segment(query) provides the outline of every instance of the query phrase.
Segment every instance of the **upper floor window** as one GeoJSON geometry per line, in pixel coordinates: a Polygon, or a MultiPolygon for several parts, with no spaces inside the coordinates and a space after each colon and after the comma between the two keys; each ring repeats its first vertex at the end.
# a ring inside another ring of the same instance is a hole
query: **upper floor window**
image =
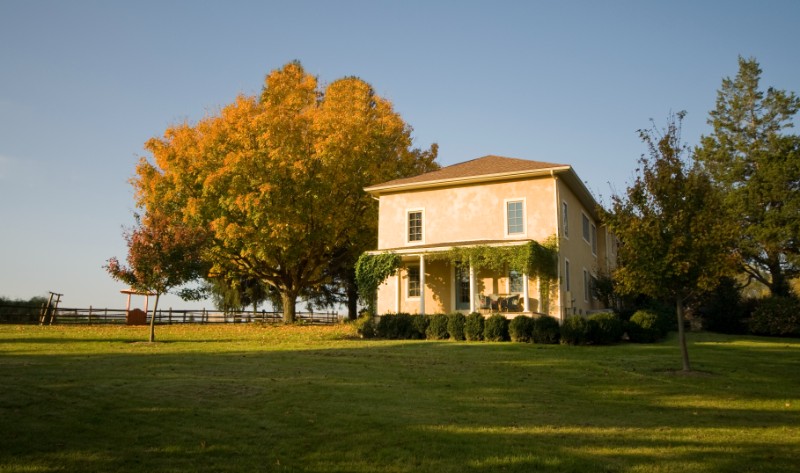
{"type": "Polygon", "coordinates": [[[408,212],[408,242],[423,242],[423,212],[419,210],[408,212]]]}
{"type": "Polygon", "coordinates": [[[514,201],[506,201],[506,229],[508,235],[524,233],[524,202],[521,200],[514,201]]]}
{"type": "Polygon", "coordinates": [[[566,202],[562,202],[562,227],[564,237],[569,237],[568,212],[568,206],[566,202]]]}
{"type": "Polygon", "coordinates": [[[591,226],[591,239],[592,253],[597,256],[597,244],[598,246],[597,237],[597,228],[593,223],[591,226]]]}
{"type": "Polygon", "coordinates": [[[591,236],[590,233],[590,223],[589,219],[586,215],[582,213],[582,228],[583,238],[588,244],[590,241],[591,236]]]}

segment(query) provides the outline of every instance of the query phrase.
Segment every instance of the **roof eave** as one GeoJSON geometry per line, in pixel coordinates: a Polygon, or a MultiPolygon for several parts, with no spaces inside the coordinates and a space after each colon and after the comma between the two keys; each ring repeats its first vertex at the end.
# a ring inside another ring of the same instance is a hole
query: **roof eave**
{"type": "Polygon", "coordinates": [[[483,242],[444,243],[436,246],[422,246],[416,247],[412,246],[397,248],[370,250],[365,253],[373,255],[388,253],[392,253],[400,255],[414,255],[435,253],[439,253],[449,251],[455,248],[463,248],[488,246],[489,247],[505,247],[525,245],[533,241],[529,239],[523,239],[521,240],[511,240],[500,242],[493,242],[489,243],[483,242]]]}
{"type": "Polygon", "coordinates": [[[365,191],[375,196],[379,196],[384,193],[444,187],[455,185],[489,182],[520,178],[545,176],[568,171],[572,168],[566,164],[565,166],[551,167],[542,169],[506,172],[463,177],[451,178],[401,184],[385,185],[375,185],[364,188],[365,191]]]}

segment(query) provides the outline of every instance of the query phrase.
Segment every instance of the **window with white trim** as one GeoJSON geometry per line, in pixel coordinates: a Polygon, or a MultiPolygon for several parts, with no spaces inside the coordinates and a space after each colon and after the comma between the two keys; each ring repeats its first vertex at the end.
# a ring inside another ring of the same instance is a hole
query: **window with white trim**
{"type": "Polygon", "coordinates": [[[562,224],[563,236],[567,237],[569,236],[568,213],[568,206],[566,202],[562,202],[562,224]]]}
{"type": "Polygon", "coordinates": [[[596,225],[592,224],[591,227],[591,241],[592,251],[593,255],[597,255],[597,244],[598,246],[597,238],[598,238],[596,225]]]}
{"type": "Polygon", "coordinates": [[[421,293],[420,288],[420,268],[417,266],[412,266],[407,269],[407,298],[419,298],[421,293]]]}
{"type": "Polygon", "coordinates": [[[589,301],[591,293],[591,282],[589,272],[585,269],[583,269],[584,294],[584,301],[587,302],[589,301]]]}
{"type": "Polygon", "coordinates": [[[519,234],[524,233],[524,202],[520,199],[515,201],[506,201],[506,231],[508,235],[519,234]]]}
{"type": "Polygon", "coordinates": [[[408,242],[423,242],[423,212],[420,210],[408,211],[408,220],[407,224],[408,230],[408,242]]]}
{"type": "Polygon", "coordinates": [[[582,219],[582,227],[583,239],[588,243],[590,243],[591,236],[590,227],[590,223],[589,219],[586,214],[581,213],[582,219]]]}
{"type": "Polygon", "coordinates": [[[570,264],[569,260],[565,260],[565,275],[564,273],[566,291],[570,291],[571,290],[570,279],[570,264]]]}
{"type": "Polygon", "coordinates": [[[522,274],[512,269],[509,273],[509,282],[508,291],[510,294],[521,293],[523,292],[523,279],[522,274]]]}

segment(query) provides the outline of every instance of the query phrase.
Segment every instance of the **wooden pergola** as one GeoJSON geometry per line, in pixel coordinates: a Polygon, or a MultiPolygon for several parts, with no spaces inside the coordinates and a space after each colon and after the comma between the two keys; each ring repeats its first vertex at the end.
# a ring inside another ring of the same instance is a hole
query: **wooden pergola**
{"type": "Polygon", "coordinates": [[[145,291],[139,291],[132,288],[128,288],[130,289],[121,290],[120,293],[127,294],[127,299],[126,312],[130,312],[131,298],[132,295],[139,295],[145,297],[145,306],[144,311],[146,314],[148,310],[149,300],[149,296],[156,296],[157,294],[153,292],[145,291]]]}

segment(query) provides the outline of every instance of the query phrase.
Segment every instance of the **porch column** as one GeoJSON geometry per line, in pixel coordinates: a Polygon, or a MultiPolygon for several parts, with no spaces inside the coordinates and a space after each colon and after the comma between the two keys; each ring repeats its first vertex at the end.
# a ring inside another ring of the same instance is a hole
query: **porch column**
{"type": "Polygon", "coordinates": [[[522,273],[523,293],[523,312],[530,312],[529,295],[529,281],[527,273],[522,273]]]}
{"type": "Polygon", "coordinates": [[[395,276],[396,285],[395,296],[395,312],[396,314],[400,312],[400,301],[402,292],[400,271],[397,269],[395,276]]]}
{"type": "Polygon", "coordinates": [[[469,272],[469,298],[470,302],[469,309],[470,313],[476,312],[475,304],[476,294],[476,281],[475,268],[470,261],[469,272]]]}
{"type": "Polygon", "coordinates": [[[419,265],[420,279],[419,278],[420,286],[420,295],[419,314],[425,314],[425,263],[424,254],[420,254],[420,261],[419,265]]]}

